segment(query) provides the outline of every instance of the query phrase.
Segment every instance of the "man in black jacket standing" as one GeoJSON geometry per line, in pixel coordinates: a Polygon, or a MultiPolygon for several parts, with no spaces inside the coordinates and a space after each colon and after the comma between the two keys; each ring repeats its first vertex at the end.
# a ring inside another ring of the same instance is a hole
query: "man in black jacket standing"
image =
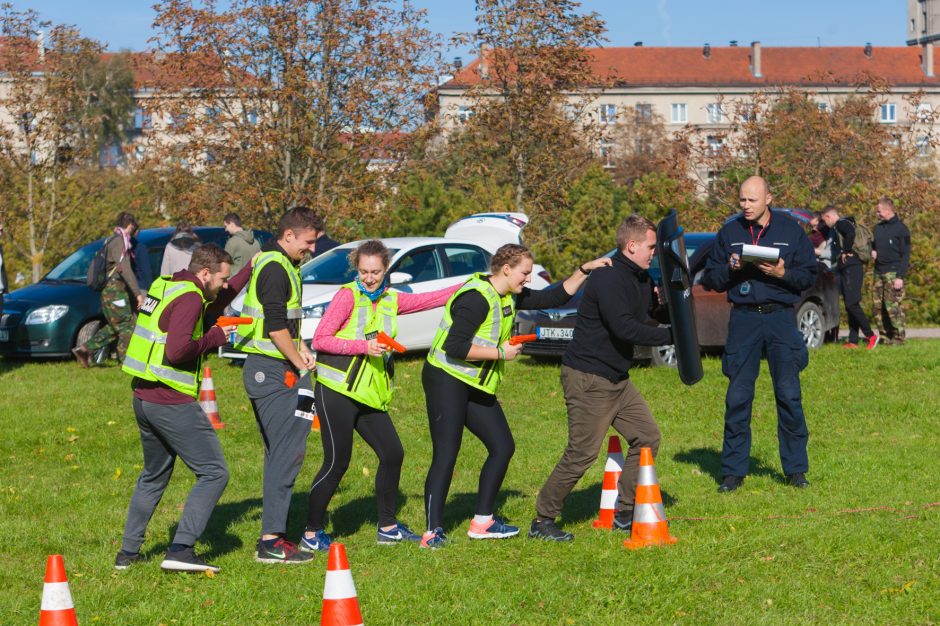
{"type": "Polygon", "coordinates": [[[896,215],[893,200],[883,196],[879,201],[876,210],[880,221],[874,229],[872,248],[872,257],[874,261],[873,313],[883,341],[887,344],[903,344],[906,336],[905,316],[902,305],[905,293],[904,284],[910,261],[910,232],[896,215]]]}
{"type": "Polygon", "coordinates": [[[719,232],[708,259],[702,282],[706,288],[726,293],[732,306],[722,367],[724,375],[728,377],[721,470],[723,479],[718,491],[729,492],[739,488],[748,472],[751,443],[751,413],[755,387],[762,356],[766,356],[776,399],[779,449],[783,470],[790,485],[801,488],[809,485],[804,474],[808,471],[807,445],[809,434],[802,406],[799,374],[808,365],[808,351],[796,322],[795,308],[802,291],[815,284],[818,268],[813,246],[801,226],[784,215],[772,215],[769,205],[772,199],[768,185],[763,178],[754,176],[742,183],[739,198],[742,214],[726,223],[719,232]],[[778,261],[744,262],[742,253],[744,244],[778,249],[778,261]]]}
{"type": "Polygon", "coordinates": [[[834,234],[835,250],[833,251],[837,264],[840,286],[849,322],[849,340],[843,345],[847,348],[858,348],[859,330],[863,332],[866,339],[866,346],[870,351],[879,344],[879,336],[872,331],[869,321],[860,304],[864,273],[864,266],[855,249],[856,235],[857,230],[854,218],[849,217],[841,218],[836,207],[831,205],[821,211],[821,218],[834,234]]]}
{"type": "Polygon", "coordinates": [[[596,269],[587,283],[579,309],[573,338],[562,360],[561,379],[567,408],[569,436],[566,449],[538,496],[536,504],[537,516],[530,528],[528,537],[556,541],[571,541],[574,535],[558,528],[553,521],[561,512],[565,498],[596,459],[609,427],[613,426],[630,445],[620,480],[615,526],[626,531],[631,529],[641,447],[649,447],[656,455],[660,441],[660,431],[644,399],[629,379],[635,345],[659,346],[672,343],[671,328],[658,326],[649,314],[653,293],[653,284],[647,272],[656,249],[655,225],[646,218],[634,215],[625,219],[617,231],[617,247],[612,266],[596,269]]]}

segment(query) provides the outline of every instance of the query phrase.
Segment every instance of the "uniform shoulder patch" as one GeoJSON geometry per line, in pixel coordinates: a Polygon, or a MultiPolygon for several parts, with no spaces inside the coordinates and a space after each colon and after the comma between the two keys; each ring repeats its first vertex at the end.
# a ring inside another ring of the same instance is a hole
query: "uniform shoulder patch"
{"type": "Polygon", "coordinates": [[[140,307],[140,311],[148,315],[152,315],[155,310],[159,305],[161,301],[160,299],[148,294],[144,302],[140,307]]]}

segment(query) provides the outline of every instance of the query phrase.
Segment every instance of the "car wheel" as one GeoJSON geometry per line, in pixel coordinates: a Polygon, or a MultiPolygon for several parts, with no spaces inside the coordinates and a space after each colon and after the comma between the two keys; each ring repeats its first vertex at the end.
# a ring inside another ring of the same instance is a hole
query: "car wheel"
{"type": "Polygon", "coordinates": [[[79,330],[76,336],[74,347],[80,346],[88,342],[94,335],[101,326],[101,320],[91,320],[93,321],[86,322],[79,330]]]}
{"type": "Polygon", "coordinates": [[[824,324],[824,318],[821,308],[813,302],[806,302],[798,309],[797,318],[799,330],[803,337],[805,345],[809,348],[817,348],[822,345],[825,337],[824,324]]]}
{"type": "Polygon", "coordinates": [[[677,360],[674,345],[665,345],[651,348],[651,365],[658,367],[662,366],[671,367],[677,367],[677,360]]]}

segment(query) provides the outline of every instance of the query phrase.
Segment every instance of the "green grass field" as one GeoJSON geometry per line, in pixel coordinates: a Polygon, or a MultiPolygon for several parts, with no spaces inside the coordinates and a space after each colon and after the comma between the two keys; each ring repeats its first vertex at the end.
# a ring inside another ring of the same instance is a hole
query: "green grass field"
{"type": "MultiPolygon", "coordinates": [[[[800,491],[784,485],[777,454],[775,409],[766,365],[758,382],[751,475],[738,492],[717,494],[725,381],[717,358],[706,359],[704,381],[686,388],[671,369],[638,369],[631,376],[648,400],[664,434],[656,467],[677,545],[633,552],[622,548],[622,535],[593,530],[604,464],[598,462],[570,496],[562,523],[577,535],[573,544],[549,545],[521,537],[499,542],[473,542],[465,537],[484,449],[470,434],[465,438],[447,508],[449,547],[425,552],[412,545],[376,546],[373,481],[377,458],[361,439],[332,506],[331,530],[346,546],[365,624],[605,624],[612,623],[761,624],[926,624],[940,621],[940,458],[939,341],[912,341],[906,346],[850,351],[831,345],[813,353],[803,377],[804,403],[810,426],[811,488],[800,491]]],[[[261,445],[237,367],[211,360],[222,416],[228,425],[220,436],[232,477],[199,548],[223,569],[216,576],[164,574],[158,567],[193,479],[182,463],[150,525],[144,552],[147,560],[122,573],[112,569],[127,506],[141,462],[140,442],[131,410],[129,379],[116,368],[82,370],[74,363],[32,363],[0,360],[0,447],[0,624],[29,624],[37,621],[47,554],[63,553],[80,624],[317,624],[326,565],[322,556],[307,566],[263,566],[252,561],[260,521],[261,445]]],[[[536,494],[563,449],[567,429],[556,365],[522,360],[512,363],[500,397],[515,434],[518,448],[504,485],[500,513],[527,529],[536,494]]],[[[423,483],[431,452],[420,382],[420,360],[411,358],[398,366],[398,392],[391,412],[405,445],[400,518],[414,528],[421,528],[423,483]]],[[[304,524],[307,489],[322,457],[318,434],[312,432],[291,515],[291,535],[296,538],[304,524]]]]}

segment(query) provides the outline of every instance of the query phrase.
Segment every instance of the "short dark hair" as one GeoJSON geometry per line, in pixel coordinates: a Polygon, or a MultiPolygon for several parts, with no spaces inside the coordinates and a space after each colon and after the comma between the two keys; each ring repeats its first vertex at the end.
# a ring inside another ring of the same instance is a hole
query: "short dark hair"
{"type": "Polygon", "coordinates": [[[525,258],[533,260],[532,252],[526,246],[518,244],[505,244],[497,249],[490,262],[490,271],[495,274],[503,265],[509,265],[511,269],[515,267],[525,258]]]}
{"type": "Polygon", "coordinates": [[[130,213],[121,211],[118,215],[115,222],[115,225],[120,228],[125,229],[132,226],[136,229],[138,225],[136,218],[130,213]]]}
{"type": "Polygon", "coordinates": [[[821,216],[827,213],[833,212],[837,212],[838,210],[837,206],[831,205],[827,205],[821,210],[820,215],[821,216]]]}
{"type": "Polygon", "coordinates": [[[186,233],[191,234],[195,237],[196,236],[194,232],[191,224],[188,220],[184,219],[180,219],[177,223],[175,229],[174,234],[181,233],[186,233]]]}
{"type": "Polygon", "coordinates": [[[362,243],[349,254],[348,259],[351,269],[357,270],[359,259],[363,256],[379,256],[385,269],[389,268],[390,263],[390,252],[383,242],[379,240],[369,240],[362,243]]]}
{"type": "Polygon", "coordinates": [[[647,231],[652,230],[655,232],[656,228],[653,222],[647,218],[638,214],[633,214],[624,219],[617,229],[616,238],[618,249],[622,251],[630,240],[638,241],[644,238],[647,231]]]}
{"type": "Polygon", "coordinates": [[[877,204],[883,205],[891,209],[892,211],[895,210],[895,206],[893,200],[886,196],[882,196],[879,200],[877,204]]]}
{"type": "Polygon", "coordinates": [[[242,227],[242,223],[240,217],[237,213],[231,212],[227,214],[223,219],[223,223],[231,223],[238,227],[242,227]]]}
{"type": "Polygon", "coordinates": [[[311,229],[321,233],[325,228],[325,224],[322,218],[313,210],[304,206],[296,206],[287,210],[278,222],[278,238],[282,238],[288,230],[295,231],[301,231],[311,229]]]}
{"type": "Polygon", "coordinates": [[[233,264],[233,259],[229,253],[219,246],[210,242],[199,247],[194,250],[188,268],[189,272],[195,273],[205,268],[209,269],[213,273],[220,271],[220,267],[222,263],[233,264]]]}

